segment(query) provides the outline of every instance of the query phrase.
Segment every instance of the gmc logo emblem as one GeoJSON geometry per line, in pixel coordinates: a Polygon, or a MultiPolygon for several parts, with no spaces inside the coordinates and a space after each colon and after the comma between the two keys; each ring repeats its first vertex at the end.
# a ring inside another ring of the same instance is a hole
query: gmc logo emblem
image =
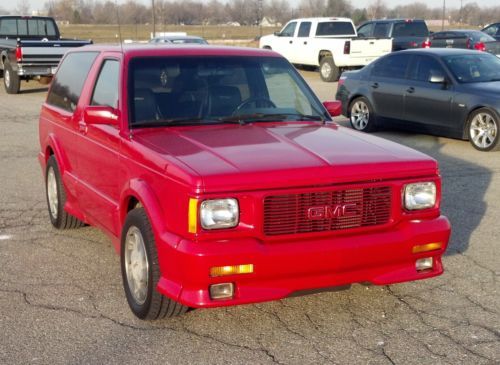
{"type": "Polygon", "coordinates": [[[336,218],[348,216],[355,216],[358,214],[357,205],[354,203],[349,203],[347,204],[338,204],[331,206],[326,206],[310,207],[307,211],[307,218],[311,220],[320,220],[336,218]]]}

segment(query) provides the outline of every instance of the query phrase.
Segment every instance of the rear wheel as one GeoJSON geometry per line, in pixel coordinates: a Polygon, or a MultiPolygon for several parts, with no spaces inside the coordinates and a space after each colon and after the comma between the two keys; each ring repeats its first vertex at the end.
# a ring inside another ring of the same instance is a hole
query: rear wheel
{"type": "Polygon", "coordinates": [[[480,151],[491,151],[500,149],[499,137],[500,127],[500,117],[494,112],[485,108],[481,108],[470,115],[468,126],[468,136],[470,142],[474,148],[480,151]]]}
{"type": "Polygon", "coordinates": [[[329,56],[326,56],[321,59],[319,68],[321,79],[326,82],[331,82],[338,81],[338,80],[340,76],[340,69],[335,64],[333,58],[329,56]]]}
{"type": "Polygon", "coordinates": [[[372,132],[376,130],[374,119],[375,121],[375,115],[371,106],[370,102],[364,97],[359,97],[352,101],[350,105],[349,113],[350,119],[350,123],[353,128],[359,131],[368,132],[372,132]]]}
{"type": "Polygon", "coordinates": [[[140,319],[152,320],[181,315],[189,308],[160,294],[156,289],[160,276],[160,271],[155,240],[152,228],[144,208],[140,207],[132,210],[128,213],[122,232],[121,243],[121,264],[123,283],[128,303],[133,313],[140,319]]]}
{"type": "Polygon", "coordinates": [[[9,61],[7,60],[4,64],[4,85],[5,89],[8,94],[15,94],[19,93],[20,87],[20,79],[16,72],[13,71],[9,61]]]}

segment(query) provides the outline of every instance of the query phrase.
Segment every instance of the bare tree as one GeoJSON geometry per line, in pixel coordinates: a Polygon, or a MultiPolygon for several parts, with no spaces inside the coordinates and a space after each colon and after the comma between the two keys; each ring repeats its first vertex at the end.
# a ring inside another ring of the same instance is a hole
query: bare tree
{"type": "Polygon", "coordinates": [[[30,4],[28,0],[18,0],[17,2],[17,6],[15,10],[15,13],[21,15],[29,15],[30,11],[30,4]]]}
{"type": "Polygon", "coordinates": [[[378,19],[382,18],[387,17],[388,9],[383,0],[372,0],[372,4],[368,6],[368,14],[369,18],[374,19],[378,19]]]}

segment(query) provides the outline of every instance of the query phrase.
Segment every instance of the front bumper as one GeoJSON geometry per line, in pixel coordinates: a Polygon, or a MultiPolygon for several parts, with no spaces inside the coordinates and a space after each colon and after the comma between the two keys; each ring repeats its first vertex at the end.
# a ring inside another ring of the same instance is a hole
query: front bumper
{"type": "Polygon", "coordinates": [[[446,217],[441,216],[436,219],[405,221],[388,230],[363,234],[338,236],[334,234],[328,237],[282,242],[264,242],[251,238],[245,238],[221,241],[195,242],[183,239],[174,245],[165,241],[173,239],[169,233],[160,238],[158,245],[159,258],[162,275],[157,288],[161,293],[190,307],[211,307],[235,305],[281,299],[303,291],[324,289],[356,283],[368,283],[383,285],[428,278],[442,274],[443,269],[441,257],[445,250],[450,236],[450,225],[446,217]],[[240,264],[254,264],[254,273],[219,277],[209,277],[210,267],[240,264]],[[235,283],[235,296],[229,300],[212,300],[209,295],[209,284],[235,283]],[[425,253],[412,254],[413,245],[425,244],[440,241],[443,245],[441,249],[425,253]],[[424,272],[417,272],[415,266],[416,258],[434,257],[434,268],[424,272]]]}

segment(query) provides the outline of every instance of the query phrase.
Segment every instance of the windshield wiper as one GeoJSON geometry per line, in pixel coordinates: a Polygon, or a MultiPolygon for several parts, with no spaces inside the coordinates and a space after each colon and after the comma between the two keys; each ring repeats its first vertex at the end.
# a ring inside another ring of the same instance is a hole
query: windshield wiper
{"type": "Polygon", "coordinates": [[[243,125],[249,123],[259,122],[280,121],[285,121],[288,117],[292,116],[296,116],[303,120],[307,120],[324,121],[324,119],[320,116],[300,114],[301,113],[281,113],[273,114],[256,113],[252,114],[238,115],[227,117],[217,119],[222,122],[237,122],[243,125]]]}
{"type": "Polygon", "coordinates": [[[212,119],[201,117],[185,117],[183,118],[159,119],[158,120],[154,119],[150,120],[142,121],[138,123],[133,123],[132,126],[134,128],[161,127],[170,126],[179,126],[198,125],[217,124],[225,121],[217,119],[212,119]]]}

